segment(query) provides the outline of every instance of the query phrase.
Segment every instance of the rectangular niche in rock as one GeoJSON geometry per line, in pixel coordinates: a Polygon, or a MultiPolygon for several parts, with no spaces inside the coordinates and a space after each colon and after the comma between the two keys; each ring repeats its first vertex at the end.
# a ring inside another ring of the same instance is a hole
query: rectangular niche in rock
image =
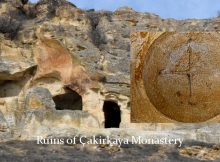
{"type": "Polygon", "coordinates": [[[121,119],[121,112],[120,107],[116,102],[112,101],[104,101],[103,109],[105,120],[105,128],[118,128],[120,127],[121,119]]]}
{"type": "Polygon", "coordinates": [[[220,122],[220,47],[220,32],[154,32],[134,32],[131,36],[132,55],[131,66],[131,122],[179,122],[188,123],[211,122],[220,122]]]}

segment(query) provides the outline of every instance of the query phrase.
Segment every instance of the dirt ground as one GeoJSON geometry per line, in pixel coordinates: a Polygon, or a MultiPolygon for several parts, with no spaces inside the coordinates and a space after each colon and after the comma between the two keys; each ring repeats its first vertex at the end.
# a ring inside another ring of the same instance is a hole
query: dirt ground
{"type": "Polygon", "coordinates": [[[80,144],[69,145],[65,144],[61,145],[39,145],[34,141],[10,141],[8,142],[0,143],[0,162],[56,162],[60,161],[64,162],[77,161],[75,162],[100,161],[104,162],[123,161],[141,161],[160,162],[188,162],[211,161],[220,162],[220,145],[210,144],[200,142],[192,141],[185,141],[183,145],[180,148],[174,145],[140,145],[124,144],[120,147],[116,146],[102,145],[85,145],[84,147],[80,144]]]}

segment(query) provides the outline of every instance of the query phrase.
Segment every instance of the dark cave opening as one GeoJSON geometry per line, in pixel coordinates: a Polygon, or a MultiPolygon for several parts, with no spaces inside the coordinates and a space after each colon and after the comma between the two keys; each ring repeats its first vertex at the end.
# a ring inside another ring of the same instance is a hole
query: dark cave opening
{"type": "Polygon", "coordinates": [[[67,90],[66,93],[59,95],[53,97],[53,99],[56,105],[56,109],[59,110],[82,110],[83,106],[82,101],[82,97],[76,92],[75,91],[67,90]]]}
{"type": "Polygon", "coordinates": [[[120,106],[116,103],[112,101],[105,101],[103,106],[103,110],[105,119],[105,128],[119,128],[121,120],[121,113],[120,106]]]}

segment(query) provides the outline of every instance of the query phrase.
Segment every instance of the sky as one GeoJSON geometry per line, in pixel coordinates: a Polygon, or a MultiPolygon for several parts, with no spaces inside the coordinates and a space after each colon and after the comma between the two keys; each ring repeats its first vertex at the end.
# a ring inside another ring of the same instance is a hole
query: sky
{"type": "MultiPolygon", "coordinates": [[[[220,11],[220,0],[68,0],[80,8],[85,9],[105,10],[109,10],[113,11],[120,7],[125,6],[131,7],[132,8],[137,11],[142,12],[149,12],[154,13],[158,15],[162,18],[171,18],[180,19],[195,18],[199,19],[216,17],[218,15],[218,11],[220,11]]],[[[32,2],[36,2],[39,0],[29,0],[32,2]]]]}

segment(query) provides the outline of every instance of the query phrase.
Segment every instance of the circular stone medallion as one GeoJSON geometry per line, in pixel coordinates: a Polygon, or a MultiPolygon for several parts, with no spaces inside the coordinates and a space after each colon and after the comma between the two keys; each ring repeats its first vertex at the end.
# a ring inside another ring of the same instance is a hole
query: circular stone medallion
{"type": "Polygon", "coordinates": [[[156,39],[147,52],[143,68],[142,75],[146,92],[151,102],[156,108],[159,111],[166,116],[177,121],[184,122],[202,122],[211,119],[220,114],[220,34],[215,32],[208,33],[207,31],[203,33],[164,33],[157,39],[156,39]]]}

